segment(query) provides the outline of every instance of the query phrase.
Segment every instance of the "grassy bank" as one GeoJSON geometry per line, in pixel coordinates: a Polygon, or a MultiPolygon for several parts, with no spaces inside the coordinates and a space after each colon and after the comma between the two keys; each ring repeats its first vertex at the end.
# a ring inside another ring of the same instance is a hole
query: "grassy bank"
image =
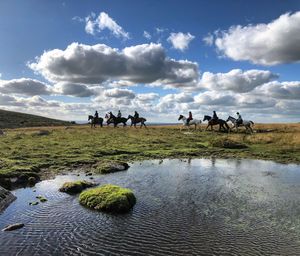
{"type": "Polygon", "coordinates": [[[46,126],[55,126],[70,125],[70,122],[53,119],[35,115],[28,114],[17,112],[2,110],[0,108],[0,129],[9,128],[31,127],[46,126]]]}
{"type": "Polygon", "coordinates": [[[203,132],[199,131],[193,132],[179,131],[179,126],[165,127],[150,127],[149,129],[115,128],[110,127],[91,129],[87,126],[74,126],[67,129],[63,127],[49,127],[43,128],[51,132],[48,134],[39,133],[40,128],[6,130],[6,134],[0,137],[0,179],[7,177],[16,177],[24,174],[41,176],[42,174],[58,172],[67,168],[77,168],[83,166],[89,171],[95,170],[105,162],[115,160],[130,161],[155,158],[194,157],[245,158],[268,159],[288,163],[300,163],[300,124],[271,125],[256,125],[255,128],[260,132],[249,135],[244,133],[232,133],[228,134],[215,132],[203,132]]]}

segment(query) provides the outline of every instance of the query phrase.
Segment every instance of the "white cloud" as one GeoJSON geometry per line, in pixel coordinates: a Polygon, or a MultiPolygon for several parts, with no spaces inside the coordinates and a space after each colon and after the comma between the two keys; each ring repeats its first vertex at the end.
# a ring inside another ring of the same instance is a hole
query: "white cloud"
{"type": "Polygon", "coordinates": [[[108,89],[104,91],[104,95],[107,97],[112,98],[126,98],[131,99],[135,98],[135,94],[132,90],[124,89],[114,88],[112,89],[108,89]]]}
{"type": "Polygon", "coordinates": [[[212,46],[214,42],[214,38],[212,34],[209,33],[207,36],[203,37],[203,41],[206,45],[211,46],[212,46]]]}
{"type": "Polygon", "coordinates": [[[243,71],[239,69],[234,69],[226,73],[218,73],[204,72],[200,82],[200,86],[206,88],[213,90],[220,90],[231,91],[235,92],[242,93],[248,92],[259,86],[269,82],[274,79],[278,77],[277,75],[269,71],[261,70],[251,70],[243,71]]]}
{"type": "Polygon", "coordinates": [[[17,94],[30,96],[39,95],[49,95],[51,90],[49,85],[47,85],[44,83],[34,79],[26,78],[19,78],[21,79],[4,80],[0,80],[0,93],[7,94],[17,94]]]}
{"type": "Polygon", "coordinates": [[[146,31],[145,32],[144,30],[143,35],[146,39],[150,40],[152,37],[150,33],[146,31]]]}
{"type": "Polygon", "coordinates": [[[135,83],[139,83],[150,84],[154,83],[166,86],[180,87],[191,86],[198,82],[199,72],[197,63],[186,61],[178,61],[168,58],[163,47],[159,44],[144,44],[124,48],[122,51],[110,47],[104,44],[88,45],[73,43],[64,50],[55,49],[43,53],[36,61],[27,65],[34,71],[41,74],[48,80],[52,82],[63,82],[89,84],[107,83],[109,81],[116,81],[120,80],[135,83]]]}
{"type": "Polygon", "coordinates": [[[86,23],[85,27],[85,31],[90,34],[94,35],[96,31],[100,32],[103,30],[108,29],[113,35],[117,37],[121,37],[124,39],[128,39],[130,38],[129,33],[124,30],[121,26],[117,24],[117,22],[110,17],[107,13],[103,12],[101,12],[97,18],[96,18],[94,13],[93,13],[85,19],[86,23]]]}
{"type": "Polygon", "coordinates": [[[230,58],[237,61],[246,60],[256,64],[267,65],[274,65],[283,63],[300,62],[300,12],[297,12],[293,14],[286,13],[277,19],[267,24],[262,24],[242,26],[233,26],[227,31],[221,32],[215,42],[218,49],[221,53],[230,58]]]}
{"type": "Polygon", "coordinates": [[[61,82],[54,85],[54,87],[53,92],[58,94],[71,96],[78,97],[88,97],[93,96],[98,94],[97,90],[101,89],[101,87],[91,87],[91,88],[83,84],[70,83],[66,82],[61,82]]]}
{"type": "Polygon", "coordinates": [[[185,34],[181,32],[177,33],[171,33],[168,39],[166,40],[172,44],[173,48],[177,49],[181,51],[188,49],[189,43],[196,37],[189,33],[185,34]]]}
{"type": "Polygon", "coordinates": [[[277,99],[293,99],[300,100],[300,81],[296,81],[284,82],[273,81],[273,82],[268,83],[258,88],[257,88],[256,92],[262,94],[264,94],[277,99]]]}

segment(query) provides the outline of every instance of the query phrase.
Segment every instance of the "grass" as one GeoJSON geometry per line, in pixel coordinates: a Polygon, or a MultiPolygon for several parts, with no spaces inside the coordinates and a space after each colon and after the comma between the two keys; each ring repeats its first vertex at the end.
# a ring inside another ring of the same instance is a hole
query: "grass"
{"type": "Polygon", "coordinates": [[[70,125],[71,123],[70,122],[53,119],[48,118],[35,115],[25,114],[26,113],[15,112],[3,110],[0,109],[0,129],[7,128],[31,127],[44,126],[70,125]]]}
{"type": "Polygon", "coordinates": [[[97,188],[87,190],[81,193],[79,197],[79,202],[83,205],[96,210],[109,212],[118,213],[128,212],[136,203],[136,199],[133,193],[130,189],[122,188],[115,185],[108,184],[97,188]]]}
{"type": "Polygon", "coordinates": [[[188,133],[184,131],[180,132],[178,126],[162,127],[150,127],[149,129],[117,128],[108,127],[93,129],[87,126],[72,126],[69,130],[62,127],[53,127],[43,128],[50,131],[49,135],[40,136],[36,135],[40,128],[7,129],[5,135],[0,137],[0,179],[12,177],[18,177],[23,174],[29,177],[43,176],[49,173],[57,173],[64,170],[84,167],[86,171],[101,172],[102,166],[106,167],[107,163],[118,161],[125,162],[148,159],[173,158],[204,157],[233,158],[245,158],[264,159],[287,163],[300,163],[300,124],[269,124],[267,125],[255,125],[255,129],[259,129],[262,133],[246,134],[242,132],[228,134],[209,131],[205,132],[197,131],[188,133]],[[234,145],[238,145],[235,149],[234,145]]]}

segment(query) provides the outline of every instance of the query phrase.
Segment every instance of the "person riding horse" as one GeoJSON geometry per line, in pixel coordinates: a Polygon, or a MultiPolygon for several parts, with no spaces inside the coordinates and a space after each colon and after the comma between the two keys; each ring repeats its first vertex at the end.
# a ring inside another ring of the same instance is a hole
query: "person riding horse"
{"type": "Polygon", "coordinates": [[[123,117],[122,116],[121,111],[119,109],[117,116],[119,118],[123,117]]]}
{"type": "Polygon", "coordinates": [[[213,115],[212,119],[216,121],[219,119],[216,113],[216,111],[213,111],[213,115]]]}
{"type": "Polygon", "coordinates": [[[94,115],[94,117],[97,121],[99,119],[99,115],[97,111],[97,109],[94,115]]]}
{"type": "Polygon", "coordinates": [[[237,126],[241,125],[243,122],[243,120],[241,114],[238,112],[236,113],[238,117],[236,122],[237,126]]]}
{"type": "Polygon", "coordinates": [[[189,117],[187,119],[187,125],[189,125],[189,123],[192,119],[193,121],[192,113],[193,112],[189,111],[189,117]]]}
{"type": "Polygon", "coordinates": [[[139,114],[136,110],[134,113],[134,117],[135,121],[139,118],[139,114]]]}

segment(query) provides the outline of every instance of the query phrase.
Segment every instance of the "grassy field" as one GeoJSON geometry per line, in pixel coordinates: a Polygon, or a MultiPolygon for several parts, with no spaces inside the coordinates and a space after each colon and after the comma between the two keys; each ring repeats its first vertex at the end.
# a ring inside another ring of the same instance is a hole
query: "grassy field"
{"type": "Polygon", "coordinates": [[[92,129],[88,126],[72,126],[67,129],[63,127],[28,128],[18,129],[7,129],[4,135],[0,136],[0,180],[9,177],[17,177],[23,174],[43,176],[47,173],[56,173],[63,170],[84,167],[88,171],[97,171],[97,168],[108,161],[114,161],[119,160],[128,162],[136,160],[166,158],[210,157],[223,158],[242,158],[267,159],[287,163],[300,163],[300,124],[271,124],[263,125],[257,124],[254,128],[259,132],[252,134],[245,134],[241,129],[240,133],[227,133],[196,131],[180,131],[179,126],[159,127],[150,127],[149,129],[117,128],[108,127],[92,129]],[[39,130],[48,130],[50,134],[42,135],[39,130]]]}
{"type": "Polygon", "coordinates": [[[40,116],[21,113],[19,112],[15,112],[3,110],[0,109],[0,129],[7,128],[11,128],[30,127],[45,126],[70,125],[70,122],[52,119],[40,116]]]}

